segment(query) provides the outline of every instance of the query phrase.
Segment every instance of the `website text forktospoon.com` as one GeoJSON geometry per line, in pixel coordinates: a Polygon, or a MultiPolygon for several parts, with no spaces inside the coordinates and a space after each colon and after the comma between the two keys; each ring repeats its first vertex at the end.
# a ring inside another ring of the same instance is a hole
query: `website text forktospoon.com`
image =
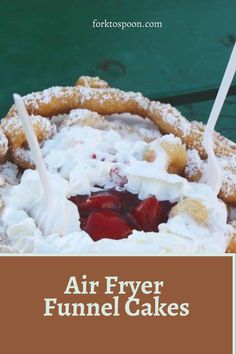
{"type": "Polygon", "coordinates": [[[146,22],[138,21],[110,21],[106,19],[101,20],[95,19],[93,19],[92,23],[92,27],[101,29],[106,28],[117,28],[122,30],[126,29],[135,28],[139,29],[142,28],[152,28],[159,29],[163,28],[163,24],[162,21],[150,21],[146,22]]]}

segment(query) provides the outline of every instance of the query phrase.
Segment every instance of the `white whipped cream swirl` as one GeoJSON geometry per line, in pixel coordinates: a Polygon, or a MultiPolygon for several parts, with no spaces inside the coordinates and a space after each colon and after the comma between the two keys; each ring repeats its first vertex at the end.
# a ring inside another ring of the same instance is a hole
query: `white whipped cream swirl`
{"type": "Polygon", "coordinates": [[[6,206],[3,218],[3,224],[12,245],[18,252],[75,254],[192,254],[224,253],[227,246],[229,233],[232,232],[231,226],[227,225],[227,213],[224,204],[218,200],[212,189],[204,184],[188,182],[185,178],[167,172],[168,156],[160,145],[161,137],[150,143],[143,142],[137,134],[126,134],[113,130],[107,131],[77,125],[69,127],[65,127],[51,139],[45,142],[43,149],[44,158],[50,173],[49,177],[56,193],[63,193],[68,197],[79,194],[85,195],[98,190],[114,188],[127,190],[138,195],[141,200],[153,195],[159,200],[168,200],[172,202],[177,202],[185,198],[194,198],[201,202],[206,208],[209,216],[208,226],[199,224],[189,215],[184,214],[172,216],[166,223],[159,226],[159,232],[144,232],[135,230],[127,239],[117,240],[104,239],[94,242],[87,233],[80,229],[78,209],[73,209],[74,216],[71,220],[70,232],[62,237],[60,232],[45,236],[30,216],[30,206],[42,196],[43,192],[37,172],[30,170],[25,171],[19,185],[13,187],[6,198],[6,206]],[[142,159],[146,150],[151,150],[155,152],[156,158],[152,163],[148,162],[142,159]]]}

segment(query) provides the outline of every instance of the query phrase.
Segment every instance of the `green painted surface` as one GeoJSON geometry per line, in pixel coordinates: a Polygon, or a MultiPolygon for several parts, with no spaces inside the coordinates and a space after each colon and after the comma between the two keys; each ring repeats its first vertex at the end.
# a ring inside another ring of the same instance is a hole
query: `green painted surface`
{"type": "MultiPolygon", "coordinates": [[[[236,96],[231,96],[227,98],[227,99],[224,105],[216,127],[218,131],[220,131],[223,135],[236,142],[236,96]]],[[[196,120],[206,122],[209,116],[212,106],[214,102],[212,101],[206,101],[204,102],[194,103],[186,105],[176,106],[182,113],[184,115],[190,120],[196,120]]]]}
{"type": "MultiPolygon", "coordinates": [[[[114,86],[131,90],[139,90],[149,97],[154,98],[197,92],[218,87],[236,36],[235,16],[236,0],[147,0],[143,2],[135,0],[115,0],[111,1],[97,0],[23,0],[1,0],[0,15],[0,116],[4,116],[12,102],[12,92],[18,92],[23,94],[55,85],[72,85],[80,74],[98,75],[107,80],[114,86]],[[162,21],[163,29],[120,29],[104,28],[96,29],[92,27],[92,19],[120,21],[162,21]]],[[[227,124],[233,124],[233,120],[227,120],[227,124]]],[[[227,126],[227,130],[234,126],[227,126]]],[[[195,114],[200,116],[200,111],[195,114]]]]}

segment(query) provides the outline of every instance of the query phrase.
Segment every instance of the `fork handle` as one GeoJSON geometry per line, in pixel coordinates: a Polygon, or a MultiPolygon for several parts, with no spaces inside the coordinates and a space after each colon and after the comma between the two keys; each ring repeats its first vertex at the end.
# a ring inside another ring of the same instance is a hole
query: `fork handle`
{"type": "Polygon", "coordinates": [[[19,94],[13,94],[16,108],[24,130],[33,158],[43,186],[45,195],[47,201],[50,206],[53,201],[53,195],[52,190],[49,179],[48,179],[46,167],[44,162],[38,141],[35,133],[29,116],[22,98],[19,94]]]}
{"type": "Polygon", "coordinates": [[[236,70],[236,43],[235,43],[226,69],[219,89],[214,103],[207,123],[206,130],[208,134],[213,134],[215,126],[221,111],[223,105],[225,100],[236,70]]]}

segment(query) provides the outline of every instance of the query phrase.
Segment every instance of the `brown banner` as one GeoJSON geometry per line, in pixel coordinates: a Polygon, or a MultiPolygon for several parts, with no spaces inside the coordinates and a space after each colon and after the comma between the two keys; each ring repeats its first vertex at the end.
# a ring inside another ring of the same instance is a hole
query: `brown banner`
{"type": "Polygon", "coordinates": [[[26,354],[43,353],[146,353],[157,352],[163,354],[232,354],[232,257],[0,257],[0,305],[1,353],[8,354],[22,353],[26,354]]]}

